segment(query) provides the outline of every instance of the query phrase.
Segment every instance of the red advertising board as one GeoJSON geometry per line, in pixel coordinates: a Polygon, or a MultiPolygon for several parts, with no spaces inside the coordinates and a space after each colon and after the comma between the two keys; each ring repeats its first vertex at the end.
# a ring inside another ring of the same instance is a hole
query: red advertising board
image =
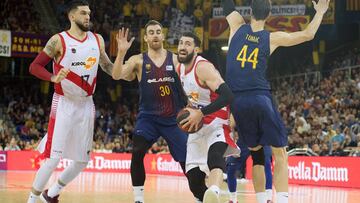
{"type": "MultiPolygon", "coordinates": [[[[118,154],[114,153],[110,154],[100,153],[93,153],[87,167],[84,171],[99,172],[130,172],[131,154],[118,154]]],[[[182,170],[179,164],[174,160],[170,154],[149,154],[145,156],[144,164],[146,172],[150,174],[175,175],[183,175],[182,170]]],[[[12,151],[7,153],[7,170],[34,170],[38,169],[41,164],[44,160],[37,152],[31,151],[12,151]]],[[[58,170],[61,170],[69,165],[72,161],[64,159],[65,160],[61,160],[58,166],[58,170]]]]}
{"type": "MultiPolygon", "coordinates": [[[[348,187],[355,188],[360,188],[360,157],[317,157],[295,156],[290,156],[289,159],[288,169],[289,175],[289,183],[296,184],[324,186],[348,187]]],[[[250,157],[247,161],[247,178],[251,179],[252,176],[251,171],[252,161],[250,157]]]]}
{"type": "MultiPolygon", "coordinates": [[[[294,156],[289,156],[289,183],[296,184],[344,187],[360,188],[360,158],[356,157],[316,157],[294,156]]],[[[93,153],[90,161],[85,171],[98,172],[117,172],[130,173],[131,154],[114,154],[93,153]]],[[[3,162],[1,170],[37,170],[44,160],[37,152],[31,151],[10,151],[5,153],[0,153],[1,160],[5,161],[6,167],[3,162]]],[[[180,165],[174,161],[170,154],[147,154],[144,161],[145,169],[148,174],[156,174],[182,176],[183,174],[180,165]]],[[[69,165],[71,161],[62,159],[58,166],[58,170],[61,170],[69,165]]],[[[247,178],[251,179],[251,171],[252,161],[249,157],[247,164],[247,178]]]]}

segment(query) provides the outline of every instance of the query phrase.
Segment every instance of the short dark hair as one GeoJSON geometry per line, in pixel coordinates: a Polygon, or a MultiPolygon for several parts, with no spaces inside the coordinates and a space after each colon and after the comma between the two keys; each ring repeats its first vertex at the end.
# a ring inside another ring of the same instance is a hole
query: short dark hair
{"type": "Polygon", "coordinates": [[[73,0],[69,2],[68,3],[66,7],[67,9],[66,8],[66,13],[69,14],[72,10],[76,9],[80,6],[89,6],[89,3],[85,0],[73,0]]]}
{"type": "Polygon", "coordinates": [[[147,22],[145,26],[145,34],[146,34],[148,26],[154,25],[158,25],[162,28],[163,28],[162,24],[159,22],[155,20],[151,20],[147,22]]]}
{"type": "Polygon", "coordinates": [[[269,16],[271,8],[271,4],[270,0],[252,0],[251,6],[252,12],[253,17],[254,15],[255,20],[264,20],[269,16]]]}
{"type": "Polygon", "coordinates": [[[199,37],[193,32],[184,32],[183,34],[182,32],[182,37],[188,37],[193,38],[194,42],[196,47],[200,47],[201,43],[201,41],[199,37]]]}

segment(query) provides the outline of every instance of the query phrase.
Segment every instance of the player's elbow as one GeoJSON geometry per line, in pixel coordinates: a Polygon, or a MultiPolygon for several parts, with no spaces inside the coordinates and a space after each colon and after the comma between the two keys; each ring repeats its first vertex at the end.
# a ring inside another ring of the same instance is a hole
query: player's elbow
{"type": "Polygon", "coordinates": [[[303,37],[304,39],[304,41],[310,41],[314,39],[315,35],[315,33],[307,31],[308,32],[305,32],[303,37]]]}
{"type": "Polygon", "coordinates": [[[38,65],[34,62],[32,62],[29,67],[29,73],[33,75],[35,75],[35,67],[38,65]]]}
{"type": "Polygon", "coordinates": [[[113,73],[112,74],[112,78],[115,80],[120,80],[121,78],[121,77],[113,73]]]}

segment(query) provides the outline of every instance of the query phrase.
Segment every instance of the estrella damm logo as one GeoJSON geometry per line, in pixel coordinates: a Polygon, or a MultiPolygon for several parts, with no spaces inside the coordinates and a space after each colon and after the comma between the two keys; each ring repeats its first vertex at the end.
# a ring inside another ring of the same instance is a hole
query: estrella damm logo
{"type": "Polygon", "coordinates": [[[89,70],[90,69],[94,66],[96,62],[96,58],[94,57],[89,57],[86,59],[85,66],[84,64],[85,69],[89,70]]]}

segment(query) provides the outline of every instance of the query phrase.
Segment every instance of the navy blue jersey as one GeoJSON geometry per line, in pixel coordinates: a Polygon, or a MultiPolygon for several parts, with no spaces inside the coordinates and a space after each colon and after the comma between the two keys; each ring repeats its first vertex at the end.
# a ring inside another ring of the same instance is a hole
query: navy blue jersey
{"type": "Polygon", "coordinates": [[[143,53],[142,77],[139,84],[140,102],[139,109],[141,114],[153,115],[167,117],[171,116],[175,116],[180,109],[184,107],[184,104],[182,100],[183,96],[182,97],[181,85],[178,78],[173,61],[171,52],[167,52],[167,56],[163,64],[158,68],[149,57],[147,53],[143,53]]]}
{"type": "Polygon", "coordinates": [[[251,27],[249,24],[245,24],[238,29],[231,40],[227,54],[226,75],[226,82],[234,93],[251,90],[270,90],[270,86],[265,77],[267,66],[267,60],[270,54],[270,41],[269,39],[270,33],[264,30],[256,32],[253,32],[251,27]]]}

